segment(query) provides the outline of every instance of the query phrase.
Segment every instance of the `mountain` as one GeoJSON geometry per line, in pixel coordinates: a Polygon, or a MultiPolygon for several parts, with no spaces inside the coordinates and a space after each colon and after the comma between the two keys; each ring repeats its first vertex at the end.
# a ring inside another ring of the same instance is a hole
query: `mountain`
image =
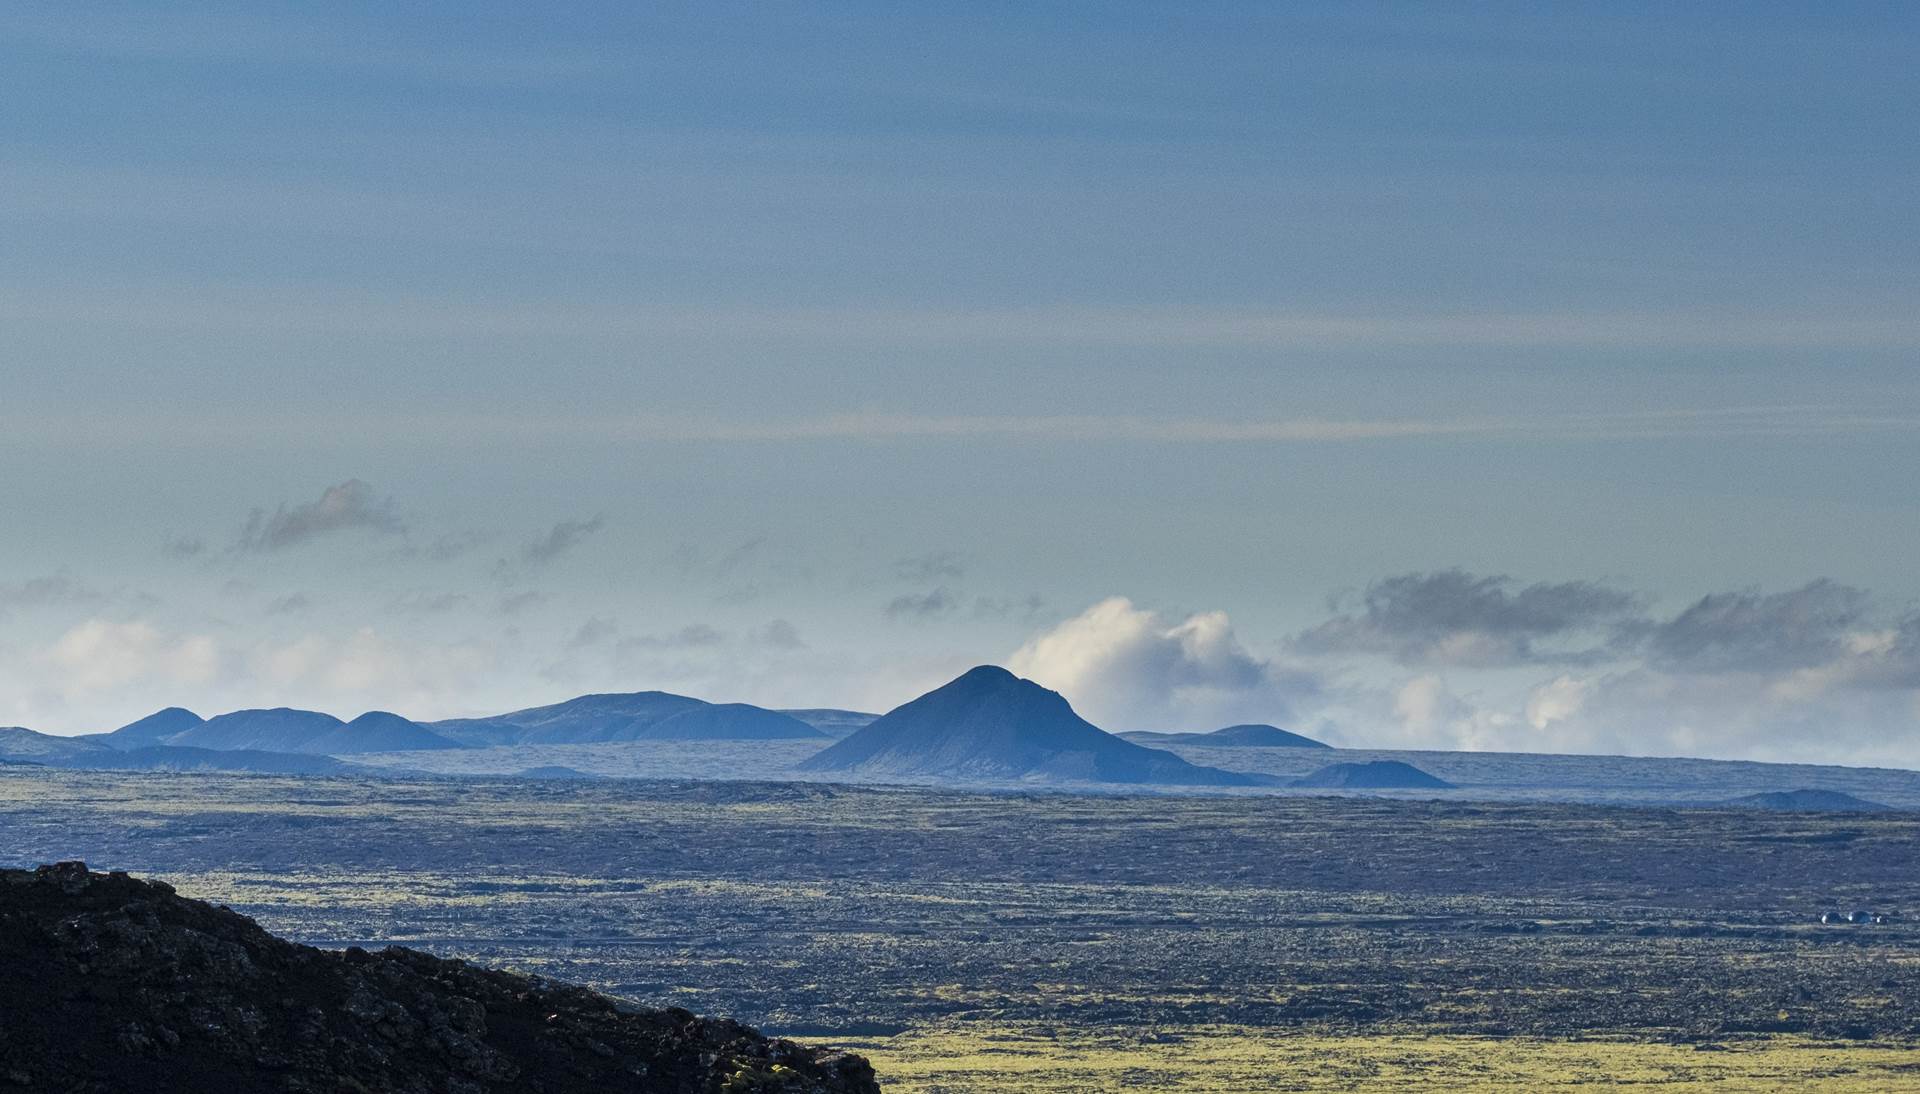
{"type": "Polygon", "coordinates": [[[78,737],[64,737],[45,734],[21,727],[0,727],[0,758],[42,763],[56,763],[74,756],[113,751],[108,746],[97,741],[78,737]]]}
{"type": "Polygon", "coordinates": [[[204,720],[194,712],[178,707],[169,707],[149,715],[111,732],[89,736],[112,747],[121,749],[166,744],[172,737],[203,724],[204,720]]]}
{"type": "Polygon", "coordinates": [[[704,704],[669,717],[641,730],[638,740],[754,740],[799,738],[825,739],[827,735],[811,725],[782,713],[744,704],[704,704]]]}
{"type": "Polygon", "coordinates": [[[1267,724],[1241,724],[1205,733],[1169,733],[1138,731],[1119,734],[1126,739],[1144,745],[1174,744],[1207,747],[1288,747],[1326,749],[1332,747],[1320,741],[1267,724]]]}
{"type": "Polygon", "coordinates": [[[1740,796],[1722,803],[1727,807],[1775,811],[1798,812],[1885,812],[1894,811],[1888,805],[1859,798],[1843,792],[1813,789],[1797,789],[1789,791],[1765,792],[1740,796]]]}
{"type": "Polygon", "coordinates": [[[294,774],[336,774],[362,770],[324,755],[241,749],[218,749],[169,745],[157,745],[123,749],[109,749],[72,756],[53,762],[57,766],[73,769],[172,772],[240,772],[294,774]]]}
{"type": "Polygon", "coordinates": [[[638,739],[646,729],[670,717],[708,704],[698,699],[655,691],[648,692],[586,695],[556,704],[489,717],[446,720],[426,724],[429,731],[469,745],[594,743],[638,739]]]}
{"type": "Polygon", "coordinates": [[[170,745],[223,750],[245,749],[287,753],[324,755],[360,752],[422,750],[461,747],[458,743],[398,716],[384,712],[369,712],[349,723],[326,713],[285,708],[241,710],[218,716],[167,739],[170,745]]]}
{"type": "Polygon", "coordinates": [[[1172,785],[1256,785],[1263,779],[1193,765],[1169,753],[1136,745],[1102,731],[1078,716],[1062,696],[995,666],[982,666],[896,709],[802,763],[800,770],[870,776],[933,776],[977,780],[1061,780],[1172,785]]]}
{"type": "Polygon", "coordinates": [[[389,712],[371,710],[355,718],[332,736],[316,742],[311,751],[336,755],[362,752],[413,751],[462,748],[461,743],[430,731],[418,723],[389,712]]]}
{"type": "MultiPolygon", "coordinates": [[[[619,1090],[674,1094],[880,1094],[870,1065],[858,1056],[768,1038],[734,1021],[700,1018],[682,1009],[646,1010],[573,986],[491,970],[402,948],[322,950],[279,939],[235,911],[178,896],[170,886],[70,863],[0,872],[0,981],[20,989],[0,992],[0,1076],[19,1091],[218,1092],[315,1091],[479,1091],[585,1094],[619,1090]]],[[[819,976],[820,970],[794,969],[793,976],[819,976]]]]}
{"type": "Polygon", "coordinates": [[[805,708],[801,709],[784,709],[780,712],[803,722],[833,737],[842,738],[876,721],[881,715],[829,708],[805,708]]]}
{"type": "Polygon", "coordinates": [[[1295,780],[1288,785],[1305,788],[1387,789],[1448,789],[1453,785],[1404,762],[1379,760],[1359,763],[1335,763],[1295,780]]]}

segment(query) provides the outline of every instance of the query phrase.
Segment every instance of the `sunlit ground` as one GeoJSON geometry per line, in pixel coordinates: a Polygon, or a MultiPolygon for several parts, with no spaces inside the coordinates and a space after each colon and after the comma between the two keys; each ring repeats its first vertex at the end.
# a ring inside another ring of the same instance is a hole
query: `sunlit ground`
{"type": "Polygon", "coordinates": [[[1130,1090],[1198,1092],[1431,1090],[1520,1091],[1614,1087],[1661,1090],[1894,1092],[1920,1090],[1920,1048],[1893,1044],[1859,1045],[1781,1038],[1710,1045],[1399,1036],[1332,1036],[1217,1027],[1146,1037],[1118,1037],[1055,1029],[1010,1030],[955,1025],[848,1043],[872,1060],[890,1094],[1068,1094],[1130,1090]]]}

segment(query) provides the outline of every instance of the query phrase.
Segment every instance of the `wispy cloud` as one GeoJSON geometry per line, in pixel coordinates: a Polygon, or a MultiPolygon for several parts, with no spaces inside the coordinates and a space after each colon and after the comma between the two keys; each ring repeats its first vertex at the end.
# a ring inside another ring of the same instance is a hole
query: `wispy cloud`
{"type": "Polygon", "coordinates": [[[397,515],[391,498],[381,498],[368,483],[355,479],[328,487],[316,501],[290,506],[282,505],[271,514],[256,509],[241,532],[236,545],[239,550],[251,552],[269,552],[287,549],[327,535],[354,530],[397,535],[405,532],[407,526],[397,515]]]}
{"type": "Polygon", "coordinates": [[[576,548],[583,541],[604,527],[604,516],[597,515],[591,518],[562,520],[523,546],[514,557],[500,559],[495,565],[495,576],[501,580],[510,582],[520,580],[532,572],[545,567],[576,548]]]}
{"type": "Polygon", "coordinates": [[[943,586],[921,593],[903,594],[892,599],[884,606],[883,613],[889,620],[922,621],[936,618],[952,613],[958,606],[958,599],[943,586]]]}

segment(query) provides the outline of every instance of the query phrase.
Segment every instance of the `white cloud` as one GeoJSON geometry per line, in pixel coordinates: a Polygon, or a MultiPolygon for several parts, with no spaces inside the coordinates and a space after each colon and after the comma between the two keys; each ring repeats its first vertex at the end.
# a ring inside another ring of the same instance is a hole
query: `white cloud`
{"type": "Polygon", "coordinates": [[[1200,612],[1174,622],[1123,597],[1113,597],[1028,640],[1008,660],[1012,671],[1063,693],[1088,720],[1111,729],[1212,729],[1231,721],[1291,721],[1294,700],[1317,689],[1315,678],[1251,656],[1240,644],[1224,611],[1200,612]]]}
{"type": "Polygon", "coordinates": [[[116,622],[91,618],[64,632],[39,658],[42,668],[51,673],[51,679],[42,681],[69,697],[139,684],[187,686],[204,684],[213,679],[220,669],[221,652],[209,636],[172,634],[144,621],[116,622]]]}
{"type": "Polygon", "coordinates": [[[1595,686],[1592,680],[1563,675],[1536,687],[1529,693],[1524,709],[1524,719],[1534,730],[1545,731],[1556,723],[1563,722],[1579,714],[1595,686]]]}

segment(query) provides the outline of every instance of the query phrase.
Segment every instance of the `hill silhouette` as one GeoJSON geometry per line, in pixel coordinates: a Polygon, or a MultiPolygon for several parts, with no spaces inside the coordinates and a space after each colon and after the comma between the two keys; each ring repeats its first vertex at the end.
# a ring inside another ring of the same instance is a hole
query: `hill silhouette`
{"type": "Polygon", "coordinates": [[[367,712],[349,723],[327,713],[287,708],[239,710],[218,716],[168,738],[169,745],[224,750],[242,749],[320,755],[368,752],[454,748],[462,745],[397,715],[386,712],[367,712]]]}
{"type": "Polygon", "coordinates": [[[172,737],[203,724],[204,719],[192,711],[178,707],[168,707],[107,733],[88,735],[89,739],[97,740],[112,747],[122,749],[167,744],[172,737]]]}
{"type": "Polygon", "coordinates": [[[1137,745],[1104,732],[1078,716],[1064,697],[996,666],[981,666],[889,713],[800,764],[801,771],[880,776],[937,777],[979,780],[1053,780],[1172,785],[1256,785],[1263,779],[1191,764],[1166,752],[1137,745]]]}
{"type": "Polygon", "coordinates": [[[699,699],[656,691],[629,693],[606,693],[585,695],[554,704],[489,717],[445,720],[426,724],[431,731],[461,742],[476,745],[597,743],[639,739],[648,728],[675,715],[709,704],[699,699]]]}
{"type": "Polygon", "coordinates": [[[1888,805],[1859,798],[1843,792],[1813,789],[1797,789],[1788,791],[1765,792],[1745,795],[1728,800],[1723,804],[1730,807],[1774,811],[1805,812],[1885,812],[1894,811],[1888,805]]]}
{"type": "Polygon", "coordinates": [[[180,897],[166,884],[95,873],[76,861],[30,870],[0,870],[0,980],[34,989],[0,991],[0,1080],[19,1090],[262,1094],[291,1091],[474,1092],[569,1094],[622,1090],[678,1094],[879,1094],[871,1067],[860,1057],[769,1039],[736,1022],[698,1018],[684,1009],[640,1010],[582,988],[483,969],[405,949],[325,951],[279,939],[233,911],[180,897]]]}
{"type": "Polygon", "coordinates": [[[13,727],[0,727],[0,757],[39,763],[59,762],[73,757],[113,750],[96,740],[77,737],[60,737],[17,726],[13,727]]]}
{"type": "Polygon", "coordinates": [[[807,738],[824,739],[827,735],[818,729],[786,714],[745,704],[706,704],[675,714],[644,729],[638,739],[651,740],[753,740],[807,738]]]}
{"type": "Polygon", "coordinates": [[[81,737],[58,737],[18,727],[0,728],[0,761],[86,770],[158,771],[228,771],[309,774],[335,773],[350,770],[349,766],[325,756],[253,749],[229,750],[170,745],[150,745],[117,749],[103,742],[103,733],[81,737]]]}
{"type": "Polygon", "coordinates": [[[1267,724],[1241,724],[1203,733],[1170,733],[1143,731],[1130,732],[1119,735],[1126,739],[1145,745],[1173,744],[1212,747],[1289,747],[1327,749],[1331,747],[1323,742],[1267,724]]]}
{"type": "Polygon", "coordinates": [[[832,737],[842,738],[870,724],[881,716],[876,714],[831,708],[801,708],[797,709],[783,709],[779,712],[798,719],[832,737]]]}
{"type": "Polygon", "coordinates": [[[1290,785],[1305,788],[1391,789],[1449,789],[1453,785],[1408,764],[1398,761],[1377,760],[1366,762],[1352,762],[1332,764],[1293,781],[1290,785]]]}

